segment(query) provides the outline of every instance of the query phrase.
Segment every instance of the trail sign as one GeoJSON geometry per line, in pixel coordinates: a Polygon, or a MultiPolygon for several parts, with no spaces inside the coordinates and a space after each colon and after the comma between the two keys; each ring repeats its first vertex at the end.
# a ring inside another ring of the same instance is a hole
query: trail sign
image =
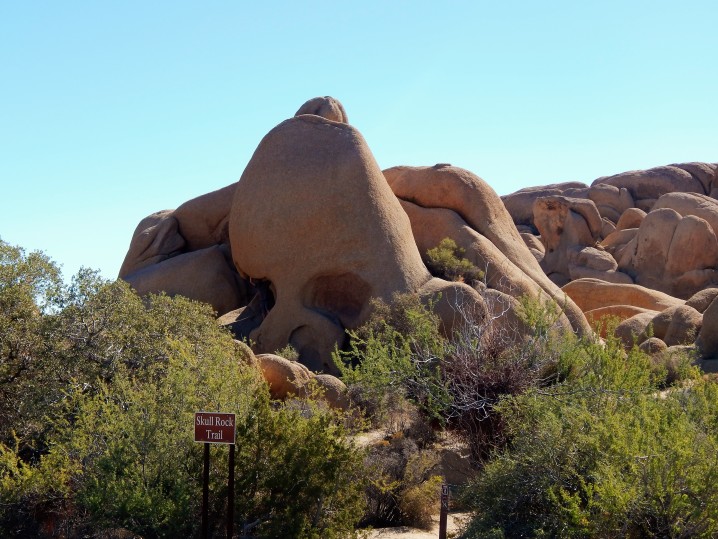
{"type": "Polygon", "coordinates": [[[194,422],[195,442],[226,444],[234,444],[236,435],[235,413],[205,412],[196,412],[194,422]]]}

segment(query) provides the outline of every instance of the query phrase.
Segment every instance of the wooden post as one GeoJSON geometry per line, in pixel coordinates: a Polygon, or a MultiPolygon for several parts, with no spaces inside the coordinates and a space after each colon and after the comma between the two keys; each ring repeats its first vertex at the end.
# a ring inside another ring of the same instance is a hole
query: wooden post
{"type": "Polygon", "coordinates": [[[233,444],[229,446],[229,458],[228,493],[227,520],[227,539],[232,539],[234,528],[234,481],[235,459],[235,445],[233,444]]]}
{"type": "Polygon", "coordinates": [[[447,521],[449,505],[449,485],[445,483],[442,485],[440,509],[439,534],[439,539],[447,539],[447,521]]]}
{"type": "Polygon", "coordinates": [[[202,526],[201,535],[202,539],[208,539],[209,535],[208,520],[208,508],[209,486],[209,469],[210,443],[204,443],[204,455],[203,478],[203,488],[202,511],[202,526]]]}

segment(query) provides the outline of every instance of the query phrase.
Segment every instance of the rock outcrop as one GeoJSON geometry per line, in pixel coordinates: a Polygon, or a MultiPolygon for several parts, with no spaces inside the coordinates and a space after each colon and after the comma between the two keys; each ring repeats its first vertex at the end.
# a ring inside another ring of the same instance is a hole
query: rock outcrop
{"type": "Polygon", "coordinates": [[[290,344],[298,350],[301,362],[316,371],[335,372],[330,357],[333,349],[344,342],[346,328],[355,328],[369,317],[372,297],[390,301],[395,293],[423,293],[425,287],[448,298],[481,305],[481,297],[467,285],[433,280],[422,260],[413,237],[409,219],[391,190],[361,134],[352,126],[305,113],[283,122],[264,137],[246,168],[237,186],[229,223],[229,235],[234,263],[242,276],[252,282],[265,282],[273,298],[273,307],[249,336],[258,352],[271,352],[290,344]]]}
{"type": "Polygon", "coordinates": [[[467,170],[444,164],[428,167],[394,167],[381,171],[361,134],[351,125],[340,101],[328,96],[309,99],[293,116],[270,131],[260,143],[238,182],[188,201],[176,209],[157,212],[139,222],[119,274],[140,294],[155,292],[178,294],[209,303],[238,338],[247,338],[259,355],[255,360],[278,399],[303,392],[310,384],[320,387],[327,399],[342,407],[347,402],[341,382],[329,374],[316,375],[313,371],[336,373],[330,354],[345,343],[347,329],[356,328],[370,316],[373,297],[390,302],[396,293],[416,293],[433,306],[447,335],[461,324],[498,320],[507,346],[532,330],[521,323],[519,303],[523,295],[554,302],[561,307],[560,326],[584,336],[611,318],[617,320],[616,335],[628,346],[638,344],[651,354],[696,344],[704,358],[718,357],[718,200],[718,165],[714,163],[682,163],[599,178],[589,185],[573,182],[528,188],[500,198],[486,182],[467,170]],[[432,276],[426,267],[427,251],[448,237],[454,240],[472,263],[485,273],[481,283],[449,282],[432,276]],[[272,354],[288,344],[299,351],[298,363],[272,354]]]}
{"type": "Polygon", "coordinates": [[[384,171],[384,175],[409,216],[415,239],[422,253],[435,246],[445,237],[449,237],[465,250],[465,256],[476,266],[485,272],[484,280],[487,286],[515,298],[525,295],[538,297],[543,294],[565,306],[566,321],[576,331],[583,335],[589,328],[581,312],[547,277],[513,225],[511,218],[498,196],[489,185],[476,175],[466,170],[448,165],[437,165],[433,167],[395,167],[384,171]]]}

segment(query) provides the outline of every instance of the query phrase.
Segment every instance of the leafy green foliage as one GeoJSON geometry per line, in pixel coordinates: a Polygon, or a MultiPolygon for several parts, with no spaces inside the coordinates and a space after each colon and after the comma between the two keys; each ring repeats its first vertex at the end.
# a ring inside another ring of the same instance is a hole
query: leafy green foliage
{"type": "Polygon", "coordinates": [[[348,351],[334,353],[334,360],[341,373],[343,381],[349,386],[355,400],[369,408],[373,416],[381,418],[387,411],[387,405],[405,398],[418,406],[430,417],[441,420],[450,401],[450,397],[441,381],[440,364],[446,342],[439,332],[438,318],[421,303],[417,295],[407,294],[397,294],[390,305],[380,301],[373,301],[373,314],[367,322],[355,331],[350,331],[350,347],[348,351]]]}
{"type": "Polygon", "coordinates": [[[656,390],[661,380],[650,367],[650,360],[635,349],[626,355],[617,341],[609,339],[606,344],[584,341],[562,360],[561,368],[566,377],[561,383],[506,398],[497,408],[510,431],[511,447],[497,454],[467,492],[466,501],[477,510],[466,537],[714,537],[718,531],[718,490],[715,480],[718,470],[718,385],[694,375],[689,384],[660,393],[656,390]]]}
{"type": "Polygon", "coordinates": [[[455,241],[449,238],[444,238],[437,247],[428,250],[427,255],[426,264],[433,275],[444,278],[451,281],[460,281],[470,283],[483,279],[484,273],[473,265],[468,259],[464,257],[465,249],[458,246],[455,241]]]}
{"type": "MultiPolygon", "coordinates": [[[[350,537],[364,510],[363,453],[348,442],[340,415],[310,402],[301,407],[271,403],[267,387],[256,368],[250,366],[243,347],[217,324],[209,307],[183,298],[162,296],[137,297],[124,282],[105,282],[85,269],[65,288],[54,266],[41,255],[26,256],[21,250],[2,244],[0,295],[3,338],[0,389],[4,408],[12,411],[0,440],[0,536],[81,536],[121,527],[150,538],[196,536],[201,495],[202,446],[193,441],[193,411],[219,410],[237,413],[237,435],[235,521],[252,537],[350,537]]],[[[210,519],[220,527],[225,510],[227,448],[212,448],[210,519]]]]}
{"type": "Polygon", "coordinates": [[[403,525],[425,528],[429,528],[432,523],[432,517],[437,511],[442,477],[432,474],[432,470],[439,460],[435,450],[419,448],[415,441],[398,431],[385,440],[381,441],[370,449],[367,464],[371,471],[371,479],[367,489],[368,509],[365,522],[374,525],[382,526],[403,525]]]}

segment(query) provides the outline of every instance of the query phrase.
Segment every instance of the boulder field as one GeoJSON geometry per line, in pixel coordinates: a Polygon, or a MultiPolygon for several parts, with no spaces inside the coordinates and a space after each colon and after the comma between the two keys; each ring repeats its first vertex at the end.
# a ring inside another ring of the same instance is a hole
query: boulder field
{"type": "Polygon", "coordinates": [[[373,297],[390,302],[396,293],[416,293],[435,309],[446,334],[461,324],[491,320],[500,327],[507,347],[525,332],[516,315],[520,298],[527,295],[560,305],[562,328],[585,336],[607,316],[618,318],[617,335],[651,350],[697,342],[703,358],[718,355],[718,342],[712,329],[718,322],[718,251],[715,229],[718,224],[718,166],[708,163],[686,163],[596,179],[590,186],[576,182],[524,189],[501,198],[473,172],[446,164],[424,167],[400,166],[381,171],[362,133],[350,124],[344,106],[332,97],[318,97],[305,102],[294,116],[274,127],[260,142],[238,182],[140,220],[119,273],[138,293],[163,292],[208,302],[238,339],[251,343],[258,366],[281,398],[316,378],[337,403],[342,389],[330,356],[335,347],[345,346],[347,330],[358,327],[370,317],[373,297]],[[483,282],[472,285],[432,277],[426,265],[427,251],[450,237],[484,274],[483,282]],[[290,344],[299,353],[295,364],[274,354],[290,344]]]}

